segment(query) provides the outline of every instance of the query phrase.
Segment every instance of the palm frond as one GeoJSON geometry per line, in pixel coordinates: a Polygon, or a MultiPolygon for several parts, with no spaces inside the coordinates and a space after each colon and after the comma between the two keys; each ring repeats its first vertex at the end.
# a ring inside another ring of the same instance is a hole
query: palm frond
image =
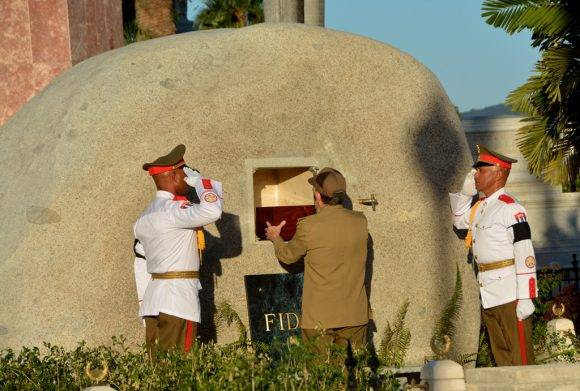
{"type": "MultiPolygon", "coordinates": [[[[432,337],[432,345],[438,345],[435,342],[444,340],[447,335],[452,340],[456,333],[456,325],[455,323],[459,315],[463,300],[462,281],[458,265],[456,265],[456,280],[454,292],[452,296],[435,325],[432,337]]],[[[450,353],[444,353],[442,357],[448,357],[450,353]]],[[[439,353],[433,352],[438,356],[439,356],[439,353]]]]}
{"type": "Polygon", "coordinates": [[[534,97],[542,87],[542,81],[539,75],[532,75],[526,83],[510,93],[506,100],[506,104],[514,111],[524,113],[530,115],[537,115],[537,111],[532,101],[534,97]]]}
{"type": "Polygon", "coordinates": [[[383,365],[390,366],[400,367],[404,364],[404,360],[409,347],[410,346],[411,336],[410,330],[404,324],[410,301],[406,300],[399,309],[392,327],[389,321],[387,322],[380,345],[379,356],[383,361],[383,365]]]}
{"type": "Polygon", "coordinates": [[[482,16],[486,22],[494,27],[502,28],[510,35],[521,31],[525,29],[529,29],[538,34],[548,37],[565,33],[574,19],[573,14],[560,4],[529,0],[513,1],[507,1],[489,0],[483,2],[482,11],[482,16]]]}
{"type": "Polygon", "coordinates": [[[463,366],[467,365],[468,364],[477,360],[477,352],[473,353],[456,353],[451,356],[451,360],[452,360],[458,363],[463,366]]]}

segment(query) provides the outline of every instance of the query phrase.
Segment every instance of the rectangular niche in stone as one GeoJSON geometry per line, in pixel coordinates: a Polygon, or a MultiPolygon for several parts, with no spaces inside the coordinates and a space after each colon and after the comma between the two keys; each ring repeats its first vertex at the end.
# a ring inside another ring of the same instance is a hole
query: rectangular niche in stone
{"type": "Polygon", "coordinates": [[[261,275],[248,275],[244,276],[247,300],[251,336],[252,340],[266,343],[270,343],[275,339],[286,340],[290,335],[300,335],[301,302],[303,279],[303,274],[263,274],[261,275]]]}
{"type": "Polygon", "coordinates": [[[278,168],[261,168],[256,170],[253,175],[253,186],[255,217],[255,235],[260,240],[266,240],[265,232],[266,222],[277,225],[285,219],[286,223],[281,232],[281,237],[288,242],[294,236],[298,219],[315,213],[313,199],[312,186],[306,181],[313,176],[308,167],[280,167],[278,168]]]}

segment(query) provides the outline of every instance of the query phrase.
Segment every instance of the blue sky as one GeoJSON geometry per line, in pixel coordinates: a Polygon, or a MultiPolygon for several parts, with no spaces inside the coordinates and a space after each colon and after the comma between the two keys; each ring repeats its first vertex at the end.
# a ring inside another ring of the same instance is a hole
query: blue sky
{"type": "Polygon", "coordinates": [[[391,45],[413,56],[433,71],[441,82],[453,103],[462,111],[502,103],[509,92],[525,82],[539,57],[538,51],[530,47],[530,33],[524,32],[510,36],[502,30],[487,25],[481,16],[482,1],[478,0],[325,0],[325,27],[369,37],[391,45]]]}

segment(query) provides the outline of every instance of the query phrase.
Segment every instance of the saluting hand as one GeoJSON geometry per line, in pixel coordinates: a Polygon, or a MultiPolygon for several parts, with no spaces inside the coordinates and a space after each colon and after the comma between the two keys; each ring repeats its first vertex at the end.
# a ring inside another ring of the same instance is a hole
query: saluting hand
{"type": "Polygon", "coordinates": [[[461,193],[464,195],[472,197],[476,195],[477,193],[474,176],[477,170],[473,169],[466,175],[462,188],[461,193]]]}
{"type": "Polygon", "coordinates": [[[287,223],[284,219],[279,225],[275,226],[271,225],[272,224],[268,221],[266,222],[267,226],[265,229],[267,239],[271,241],[280,236],[280,234],[282,227],[287,223]]]}

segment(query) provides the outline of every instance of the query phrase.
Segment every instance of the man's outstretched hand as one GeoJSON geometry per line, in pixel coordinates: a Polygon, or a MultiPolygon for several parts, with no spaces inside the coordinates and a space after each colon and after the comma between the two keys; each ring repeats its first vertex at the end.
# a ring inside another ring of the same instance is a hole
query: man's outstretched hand
{"type": "Polygon", "coordinates": [[[266,222],[267,226],[265,229],[267,239],[271,241],[280,236],[280,234],[282,227],[287,223],[284,219],[279,225],[273,226],[270,222],[266,222]]]}

